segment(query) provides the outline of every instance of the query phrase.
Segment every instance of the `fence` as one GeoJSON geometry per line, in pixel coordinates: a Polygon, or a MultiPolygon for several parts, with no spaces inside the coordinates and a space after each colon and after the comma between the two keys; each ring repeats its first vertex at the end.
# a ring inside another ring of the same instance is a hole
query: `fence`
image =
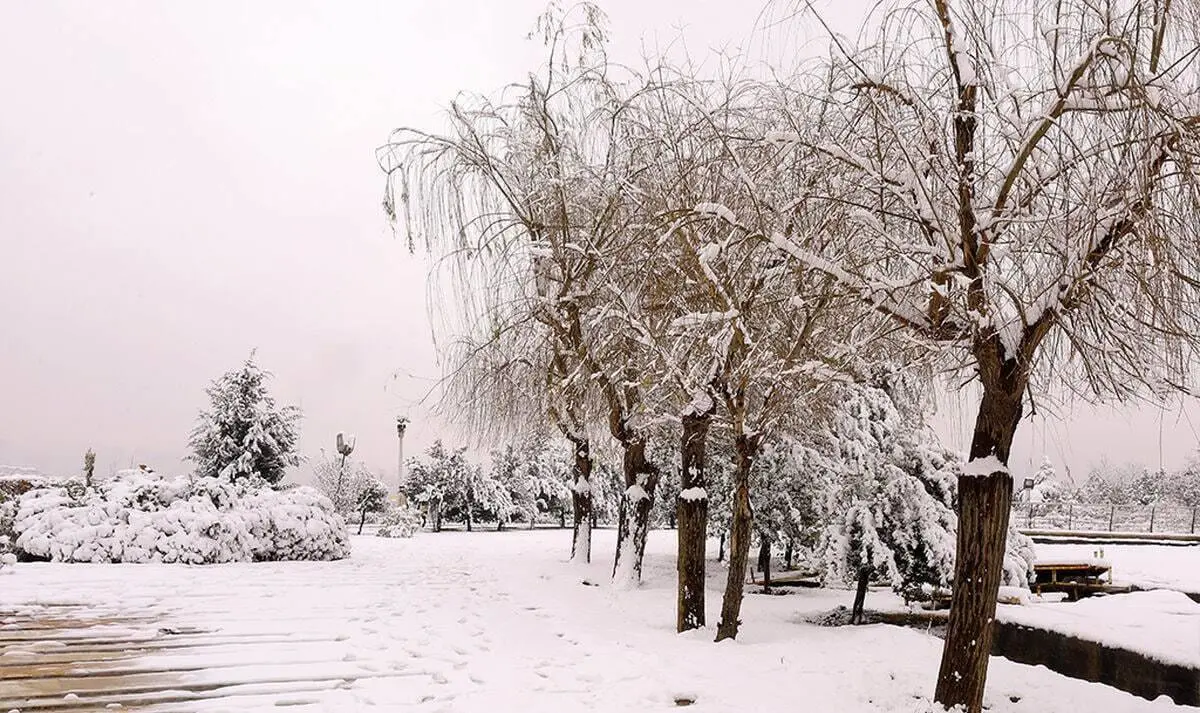
{"type": "Polygon", "coordinates": [[[1168,505],[1151,506],[1133,505],[1096,505],[1049,503],[1014,503],[1011,516],[1012,522],[1023,529],[1156,533],[1196,534],[1197,530],[1197,515],[1200,508],[1168,505]]]}

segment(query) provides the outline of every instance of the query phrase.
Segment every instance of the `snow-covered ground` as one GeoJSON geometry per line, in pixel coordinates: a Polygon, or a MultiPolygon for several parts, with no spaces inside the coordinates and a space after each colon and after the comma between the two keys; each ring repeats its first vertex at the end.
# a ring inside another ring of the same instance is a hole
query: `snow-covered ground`
{"type": "Polygon", "coordinates": [[[1082,639],[1096,641],[1115,647],[1141,652],[1161,661],[1200,668],[1200,605],[1178,592],[1168,589],[1107,596],[1086,598],[1074,603],[1031,604],[1023,606],[1006,606],[999,608],[998,619],[1069,634],[1082,639]]]}
{"type": "Polygon", "coordinates": [[[1136,584],[1140,589],[1164,588],[1196,593],[1200,593],[1200,546],[1166,545],[1105,545],[1083,544],[1037,544],[1035,550],[1039,560],[1073,560],[1092,557],[1097,550],[1103,549],[1104,558],[1112,567],[1114,582],[1120,584],[1136,584]]]}
{"type": "Polygon", "coordinates": [[[1103,560],[1113,568],[1114,582],[1155,590],[1087,598],[1075,603],[1034,603],[1023,606],[1001,606],[997,616],[1002,620],[1060,632],[1112,646],[1140,652],[1165,662],[1200,667],[1200,605],[1180,592],[1200,592],[1200,546],[1038,544],[1035,549],[1038,562],[1095,561],[1103,548],[1103,560]]]}
{"type": "MultiPolygon", "coordinates": [[[[694,698],[696,711],[779,710],[849,713],[860,711],[927,712],[942,642],[922,632],[883,625],[825,628],[803,623],[804,615],[849,603],[851,592],[802,590],[788,596],[747,595],[739,641],[713,645],[711,629],[682,636],[674,634],[674,532],[652,532],[643,588],[621,592],[606,585],[615,535],[609,530],[596,532],[596,562],[584,569],[565,564],[569,531],[421,534],[410,540],[355,538],[353,557],[343,561],[186,566],[21,564],[0,575],[0,711],[19,706],[26,696],[64,695],[67,689],[10,675],[32,664],[51,664],[43,675],[139,671],[143,693],[120,700],[128,706],[140,699],[170,700],[153,710],[267,710],[283,704],[300,711],[602,711],[663,711],[676,708],[675,698],[694,698]],[[71,648],[45,634],[86,617],[96,626],[71,635],[113,639],[153,638],[162,648],[135,658],[66,666],[71,648]],[[198,645],[172,650],[167,628],[198,645]],[[31,616],[47,629],[30,631],[31,616]]],[[[1169,700],[1145,701],[1102,685],[1065,678],[1046,669],[993,659],[987,702],[992,713],[1104,711],[1114,713],[1174,709],[1169,700]]],[[[71,678],[82,703],[129,678],[71,678]]],[[[711,565],[708,617],[715,625],[723,567],[711,565]]],[[[892,606],[891,595],[872,592],[867,604],[892,606]]],[[[115,698],[92,699],[98,709],[115,698]]]]}

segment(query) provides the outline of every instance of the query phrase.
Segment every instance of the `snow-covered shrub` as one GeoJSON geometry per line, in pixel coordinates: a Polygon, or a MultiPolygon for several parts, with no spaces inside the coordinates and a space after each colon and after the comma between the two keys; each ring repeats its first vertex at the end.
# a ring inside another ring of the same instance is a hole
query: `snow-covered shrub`
{"type": "Polygon", "coordinates": [[[358,534],[361,534],[368,514],[381,513],[386,511],[388,507],[388,488],[384,483],[374,476],[368,476],[355,484],[355,506],[359,519],[358,534]]]}
{"type": "Polygon", "coordinates": [[[18,499],[14,527],[16,549],[35,559],[68,562],[174,562],[196,564],[243,561],[324,560],[343,558],[348,552],[348,539],[344,522],[326,498],[311,488],[302,487],[279,492],[263,486],[261,481],[242,480],[236,483],[222,478],[162,478],[152,474],[138,473],[116,478],[79,495],[63,487],[46,487],[27,492],[18,499]]]}
{"type": "Polygon", "coordinates": [[[380,537],[391,538],[411,538],[420,528],[422,519],[420,513],[413,509],[406,507],[390,509],[382,519],[376,534],[380,537]]]}
{"type": "Polygon", "coordinates": [[[0,502],[0,570],[6,565],[10,565],[16,562],[17,558],[13,551],[12,544],[13,537],[12,528],[15,517],[15,502],[0,502]]]}
{"type": "Polygon", "coordinates": [[[1007,539],[1003,573],[1001,582],[1002,586],[1028,589],[1035,578],[1034,565],[1036,558],[1033,539],[1019,532],[1014,526],[1010,525],[1007,539]]]}

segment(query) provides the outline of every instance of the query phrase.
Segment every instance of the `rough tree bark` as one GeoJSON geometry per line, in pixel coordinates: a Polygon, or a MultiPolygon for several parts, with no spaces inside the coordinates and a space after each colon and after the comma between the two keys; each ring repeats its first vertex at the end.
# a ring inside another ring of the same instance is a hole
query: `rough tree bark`
{"type": "Polygon", "coordinates": [[[863,620],[865,602],[865,598],[868,588],[871,571],[869,567],[861,567],[858,572],[856,594],[853,603],[850,623],[854,625],[862,624],[863,620]]]}
{"type": "Polygon", "coordinates": [[[758,436],[738,434],[734,443],[736,455],[735,484],[732,506],[733,513],[731,529],[728,578],[722,602],[721,619],[718,625],[716,641],[737,637],[739,618],[747,566],[753,517],[749,494],[749,476],[758,448],[758,436]]]}
{"type": "Polygon", "coordinates": [[[677,632],[705,627],[705,587],[706,577],[705,548],[707,536],[708,503],[705,473],[705,451],[707,434],[711,422],[712,410],[699,414],[693,409],[682,415],[681,472],[681,490],[676,509],[678,551],[677,562],[678,586],[677,613],[677,632]]]}
{"type": "Polygon", "coordinates": [[[759,551],[757,559],[757,565],[763,577],[763,581],[764,591],[769,591],[771,574],[770,568],[771,558],[771,544],[770,540],[762,530],[759,530],[759,551]]]}
{"type": "Polygon", "coordinates": [[[1025,370],[1015,359],[986,358],[979,359],[981,379],[984,388],[971,443],[970,462],[994,457],[999,464],[990,474],[967,473],[959,477],[959,518],[954,579],[949,621],[934,700],[948,708],[960,706],[970,713],[979,713],[982,708],[998,593],[1002,572],[1012,494],[1012,479],[1006,468],[1013,438],[1022,414],[1022,396],[1028,379],[1025,370]]]}
{"type": "Polygon", "coordinates": [[[590,562],[591,548],[591,536],[593,516],[593,498],[591,482],[592,462],[590,456],[590,445],[588,439],[573,439],[573,480],[572,495],[573,517],[573,532],[571,558],[572,562],[585,563],[590,562]]]}
{"type": "Polygon", "coordinates": [[[626,488],[620,500],[617,544],[613,573],[614,579],[632,585],[640,582],[651,508],[659,474],[646,457],[646,441],[643,436],[630,436],[623,444],[623,469],[626,488]]]}

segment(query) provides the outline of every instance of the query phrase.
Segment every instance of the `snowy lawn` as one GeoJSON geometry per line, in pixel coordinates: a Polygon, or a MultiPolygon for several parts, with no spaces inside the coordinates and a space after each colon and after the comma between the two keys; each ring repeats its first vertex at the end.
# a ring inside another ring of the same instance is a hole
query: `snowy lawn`
{"type": "Polygon", "coordinates": [[[1080,638],[1143,653],[1157,660],[1200,668],[1200,605],[1176,590],[1200,592],[1200,547],[1139,545],[1083,545],[1039,544],[1035,547],[1038,561],[1089,561],[1102,546],[1105,560],[1113,567],[1114,581],[1119,584],[1135,584],[1142,588],[1159,590],[1085,598],[1075,603],[1034,603],[1024,606],[1000,606],[997,616],[1002,620],[1065,633],[1080,638]]]}
{"type": "Polygon", "coordinates": [[[1140,652],[1160,661],[1200,668],[1200,606],[1182,593],[1168,590],[1151,591],[1084,598],[1075,603],[1036,603],[1023,606],[1001,606],[997,616],[1002,620],[1069,634],[1078,638],[1100,642],[1110,646],[1140,652]]]}
{"type": "MultiPolygon", "coordinates": [[[[214,565],[210,566],[21,564],[0,575],[0,668],[0,711],[17,706],[24,697],[79,690],[78,703],[93,710],[115,700],[111,689],[138,671],[172,670],[176,683],[157,685],[152,674],[142,673],[143,693],[121,699],[127,707],[141,700],[179,701],[179,689],[190,686],[195,700],[161,704],[152,710],[267,710],[281,703],[300,711],[601,711],[672,711],[677,697],[695,698],[695,711],[927,712],[942,642],[919,631],[882,625],[824,628],[802,623],[803,615],[850,603],[852,592],[802,590],[787,596],[747,595],[740,640],[714,646],[711,629],[682,636],[674,634],[674,532],[653,532],[649,544],[645,586],[635,591],[616,591],[606,584],[615,534],[610,530],[596,532],[596,562],[585,570],[564,564],[570,531],[420,534],[412,540],[354,539],[352,559],[342,561],[214,565]],[[142,658],[43,668],[64,677],[103,670],[115,677],[63,678],[75,689],[18,679],[7,672],[69,658],[64,647],[25,625],[29,616],[64,617],[96,617],[97,626],[72,635],[166,639],[158,629],[205,630],[191,636],[207,645],[175,650],[166,647],[142,658]]],[[[1135,712],[1176,708],[1168,701],[1149,702],[1101,685],[1066,678],[1046,670],[993,658],[987,703],[993,713],[1135,712]]],[[[716,624],[723,567],[710,565],[709,624],[716,624]]],[[[867,606],[894,606],[891,595],[872,592],[867,606]]]]}
{"type": "Polygon", "coordinates": [[[1187,592],[1200,593],[1200,546],[1138,545],[1050,544],[1037,544],[1035,549],[1038,559],[1055,560],[1090,558],[1096,550],[1103,549],[1105,558],[1112,566],[1114,581],[1119,584],[1134,584],[1144,589],[1159,588],[1174,589],[1187,592]]]}

